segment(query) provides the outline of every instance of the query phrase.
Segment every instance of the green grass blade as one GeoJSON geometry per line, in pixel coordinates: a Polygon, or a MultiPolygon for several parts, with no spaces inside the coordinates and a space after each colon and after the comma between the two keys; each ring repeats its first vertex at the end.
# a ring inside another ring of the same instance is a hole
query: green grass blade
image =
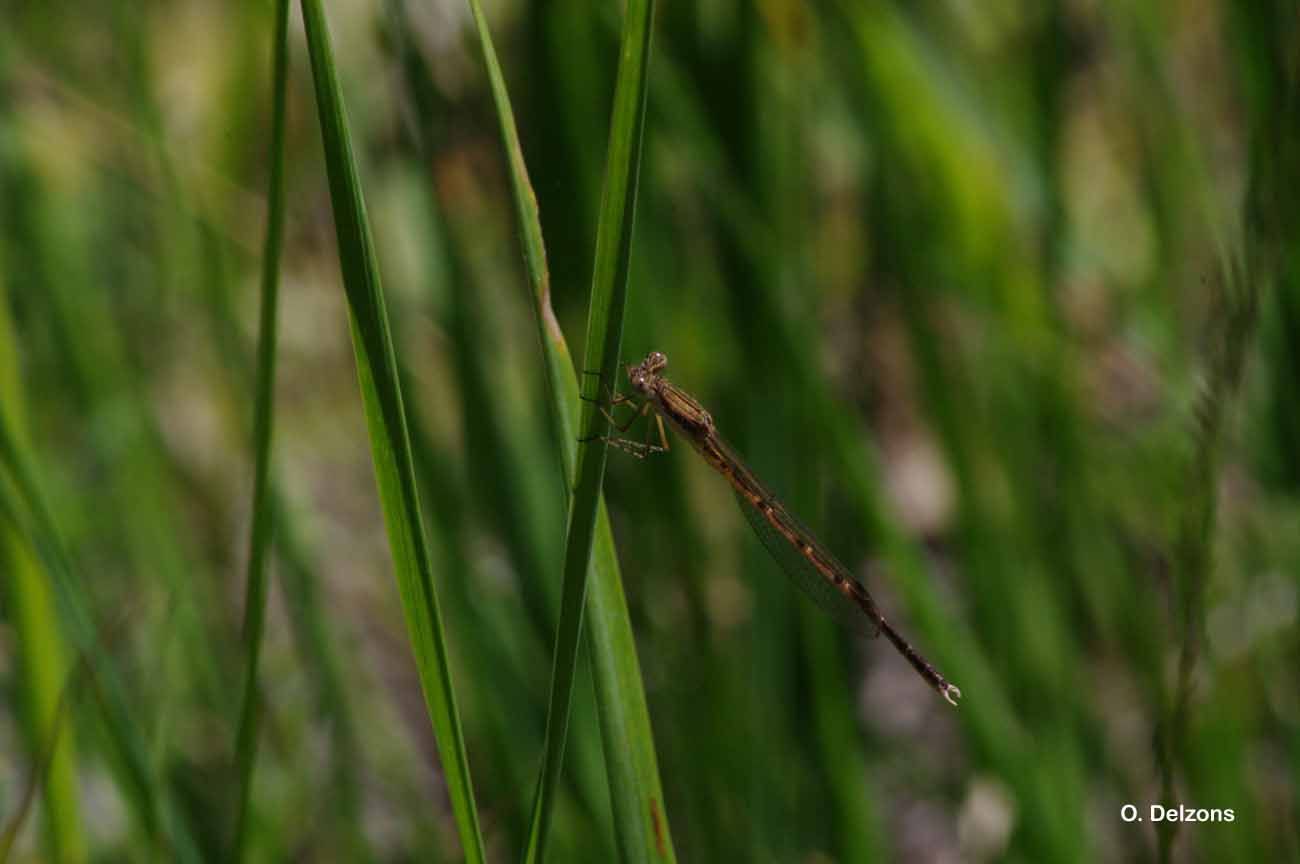
{"type": "MultiPolygon", "coordinates": [[[[584,368],[601,372],[598,380],[613,383],[617,371],[626,297],[648,78],[654,0],[638,0],[628,4],[614,102],[605,179],[598,229],[584,368]]],[[[543,760],[526,861],[542,861],[561,769],[587,586],[587,577],[597,525],[606,454],[604,441],[593,440],[578,450],[575,481],[565,553],[563,592],[543,760]]],[[[583,406],[580,428],[584,440],[604,434],[609,427],[600,413],[589,402],[583,406]]],[[[661,814],[656,809],[633,821],[641,826],[647,818],[656,827],[657,847],[665,858],[666,840],[660,828],[661,814]]],[[[601,392],[598,384],[591,387],[593,394],[601,392]]]]}
{"type": "MultiPolygon", "coordinates": [[[[481,5],[477,0],[469,0],[483,54],[502,137],[516,213],[523,243],[524,259],[535,302],[531,304],[542,339],[545,377],[550,397],[548,404],[554,429],[558,430],[561,442],[570,442],[577,437],[572,424],[572,406],[577,404],[575,388],[570,401],[559,396],[567,379],[572,381],[572,360],[550,302],[550,279],[537,202],[529,177],[504,80],[481,5]]],[[[561,444],[561,455],[568,460],[564,464],[566,478],[572,476],[572,448],[561,444]]]]}
{"type": "Polygon", "coordinates": [[[614,541],[604,500],[599,505],[591,566],[586,629],[591,654],[596,699],[620,852],[624,861],[677,861],[661,784],[652,728],[614,541]]]}
{"type": "Polygon", "coordinates": [[[350,312],[350,323],[378,487],[409,635],[436,738],[449,795],[467,860],[478,862],[485,860],[464,740],[451,680],[450,664],[433,580],[431,557],[424,532],[394,347],[340,89],[323,9],[319,0],[303,0],[302,9],[312,66],[338,243],[340,264],[350,312]]]}
{"type": "MultiPolygon", "coordinates": [[[[589,580],[587,633],[593,659],[593,673],[613,809],[622,857],[625,861],[675,860],[641,676],[608,516],[602,499],[599,506],[589,580]]],[[[566,478],[573,476],[578,444],[573,419],[579,411],[579,389],[568,347],[551,306],[549,273],[536,199],[530,182],[504,82],[480,3],[470,0],[500,125],[533,297],[532,305],[544,362],[552,423],[566,478]]],[[[566,485],[565,507],[570,504],[566,485]]]]}
{"type": "MultiPolygon", "coordinates": [[[[0,525],[0,569],[6,573],[0,592],[0,602],[5,602],[18,640],[20,665],[19,675],[33,766],[41,766],[40,782],[46,816],[46,833],[51,859],[63,862],[78,862],[86,859],[86,843],[81,827],[75,771],[76,753],[74,726],[61,721],[64,686],[70,672],[47,578],[26,539],[10,526],[0,525]]],[[[21,434],[23,412],[14,335],[5,295],[0,290],[0,413],[6,426],[21,434]]],[[[0,838],[0,860],[7,855],[6,838],[0,838]]]]}
{"type": "Polygon", "coordinates": [[[267,589],[266,562],[272,531],[272,509],[268,494],[273,415],[274,372],[276,351],[279,267],[283,231],[285,111],[288,55],[287,40],[288,0],[278,0],[274,30],[271,165],[268,194],[268,213],[262,275],[258,355],[257,359],[254,427],[255,464],[250,551],[247,574],[243,633],[246,665],[236,749],[238,785],[232,853],[234,861],[242,861],[246,844],[248,813],[256,750],[258,721],[257,698],[257,672],[264,627],[267,589]]]}
{"type": "MultiPolygon", "coordinates": [[[[1196,706],[1194,675],[1203,658],[1207,613],[1207,587],[1214,569],[1213,559],[1218,515],[1217,501],[1225,427],[1242,378],[1244,364],[1254,338],[1260,299],[1257,281],[1260,274],[1250,272],[1233,257],[1221,262],[1223,282],[1215,296],[1218,315],[1213,319],[1206,361],[1207,381],[1195,405],[1194,445],[1177,537],[1173,552],[1179,578],[1177,622],[1173,636],[1179,643],[1179,663],[1167,691],[1155,739],[1156,756],[1162,800],[1176,801],[1179,793],[1177,777],[1187,756],[1189,732],[1193,725],[1196,706]]],[[[1176,822],[1157,826],[1159,861],[1171,861],[1180,826],[1176,822]]]]}

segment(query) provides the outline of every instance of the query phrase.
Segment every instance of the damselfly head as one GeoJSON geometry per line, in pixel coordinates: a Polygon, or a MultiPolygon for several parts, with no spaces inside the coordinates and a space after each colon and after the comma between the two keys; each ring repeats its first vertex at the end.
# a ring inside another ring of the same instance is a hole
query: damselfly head
{"type": "Polygon", "coordinates": [[[630,383],[639,390],[644,392],[649,389],[653,381],[667,365],[667,358],[663,353],[652,350],[640,364],[630,367],[628,371],[630,383]]]}

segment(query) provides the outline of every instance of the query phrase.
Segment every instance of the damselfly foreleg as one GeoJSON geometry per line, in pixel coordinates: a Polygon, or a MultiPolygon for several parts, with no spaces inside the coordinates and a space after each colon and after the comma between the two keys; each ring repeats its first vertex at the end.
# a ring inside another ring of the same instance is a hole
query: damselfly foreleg
{"type": "MultiPolygon", "coordinates": [[[[668,440],[661,416],[656,412],[652,412],[653,404],[649,399],[638,403],[629,397],[617,394],[621,400],[616,404],[627,404],[636,406],[636,410],[626,423],[620,424],[614,419],[605,406],[597,402],[598,407],[602,414],[613,426],[620,435],[600,435],[579,439],[580,444],[596,440],[602,440],[640,459],[652,453],[666,452],[669,448],[668,440]],[[642,441],[636,441],[620,436],[625,432],[639,419],[648,413],[653,413],[655,421],[654,428],[658,430],[659,444],[651,443],[651,425],[647,422],[645,436],[642,441]]],[[[585,401],[598,401],[583,397],[585,401]]]]}
{"type": "Polygon", "coordinates": [[[596,405],[604,417],[621,433],[626,431],[637,419],[646,413],[646,403],[637,401],[631,397],[613,390],[604,380],[599,371],[584,370],[583,374],[593,376],[602,377],[601,386],[607,398],[603,399],[585,396],[580,393],[579,397],[582,401],[591,403],[596,405]],[[612,410],[622,406],[630,406],[636,409],[627,423],[621,424],[612,414],[612,410]]]}
{"type": "MultiPolygon", "coordinates": [[[[639,442],[624,438],[612,436],[600,436],[608,445],[616,447],[638,458],[644,459],[647,455],[669,451],[669,445],[662,419],[656,411],[654,415],[656,423],[653,427],[647,422],[645,439],[639,442]],[[656,444],[650,442],[651,428],[657,428],[659,435],[660,443],[656,444]]],[[[647,401],[638,412],[637,417],[644,413],[646,408],[653,404],[647,401]]]]}

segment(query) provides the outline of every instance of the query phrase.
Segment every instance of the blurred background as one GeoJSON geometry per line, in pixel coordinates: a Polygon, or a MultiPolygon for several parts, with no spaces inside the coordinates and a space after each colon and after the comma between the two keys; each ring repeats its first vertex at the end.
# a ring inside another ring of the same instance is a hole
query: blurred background
{"type": "MultiPolygon", "coordinates": [[[[653,725],[673,845],[682,861],[1300,861],[1300,631],[1296,628],[1300,569],[1300,147],[1300,20],[1291,2],[1050,2],[702,0],[658,6],[623,356],[665,351],[671,377],[710,407],[720,430],[870,589],[886,613],[966,694],[959,710],[944,704],[885,643],[850,637],[795,592],[746,527],[727,487],[684,443],[646,463],[611,450],[606,489],[653,725]],[[1233,823],[1184,825],[1161,841],[1152,823],[1125,824],[1122,804],[1232,808],[1233,823]]],[[[113,659],[148,759],[128,784],[112,763],[96,689],[57,605],[44,559],[12,509],[14,477],[0,477],[0,856],[17,862],[166,860],[131,814],[133,796],[155,794],[206,860],[219,860],[231,814],[252,475],[253,366],[270,120],[272,4],[162,3],[30,4],[0,3],[0,404],[65,544],[98,654],[113,659]]],[[[466,5],[450,0],[327,3],[401,362],[423,499],[484,833],[492,861],[519,857],[542,749],[565,524],[561,474],[496,119],[466,5]]],[[[349,336],[311,81],[296,4],[291,9],[287,197],[275,414],[276,531],[251,840],[254,861],[457,861],[461,856],[393,580],[349,336]]],[[[555,307],[577,358],[581,353],[622,7],[570,0],[487,4],[545,228],[555,307]]],[[[579,674],[552,860],[609,861],[616,856],[599,731],[586,672],[579,674]]]]}

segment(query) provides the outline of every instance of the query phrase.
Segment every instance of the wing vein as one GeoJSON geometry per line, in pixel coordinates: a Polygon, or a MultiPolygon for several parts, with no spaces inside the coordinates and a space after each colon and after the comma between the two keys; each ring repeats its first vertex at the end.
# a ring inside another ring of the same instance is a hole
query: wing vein
{"type": "Polygon", "coordinates": [[[758,479],[731,447],[713,432],[701,445],[714,448],[724,465],[716,466],[732,483],[738,504],[762,544],[800,590],[836,621],[854,632],[873,637],[879,635],[881,615],[868,591],[758,479]]]}

